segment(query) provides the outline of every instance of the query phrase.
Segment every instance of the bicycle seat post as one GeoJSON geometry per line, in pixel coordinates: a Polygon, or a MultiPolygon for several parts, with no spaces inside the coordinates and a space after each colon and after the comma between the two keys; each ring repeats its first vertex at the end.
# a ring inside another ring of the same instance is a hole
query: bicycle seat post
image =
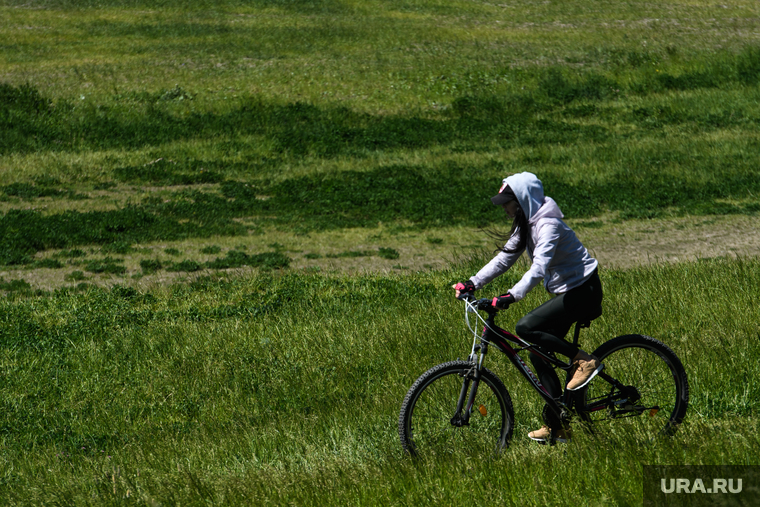
{"type": "Polygon", "coordinates": [[[602,307],[600,306],[588,314],[582,319],[577,321],[575,327],[573,345],[578,346],[580,331],[583,328],[589,328],[592,321],[602,315],[602,307]]]}
{"type": "Polygon", "coordinates": [[[575,326],[573,342],[573,345],[577,347],[578,345],[580,333],[581,328],[586,327],[588,327],[590,323],[585,323],[585,326],[581,321],[577,321],[575,326]]]}

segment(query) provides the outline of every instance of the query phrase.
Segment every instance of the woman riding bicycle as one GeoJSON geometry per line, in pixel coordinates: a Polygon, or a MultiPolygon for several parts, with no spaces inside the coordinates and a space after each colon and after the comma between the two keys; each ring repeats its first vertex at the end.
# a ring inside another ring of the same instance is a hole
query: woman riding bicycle
{"type": "MultiPolygon", "coordinates": [[[[516,325],[515,330],[520,337],[547,350],[573,359],[572,376],[566,387],[571,391],[583,388],[604,367],[596,358],[563,339],[573,323],[592,315],[598,315],[603,296],[601,283],[597,271],[598,263],[581,243],[573,231],[561,220],[564,216],[554,200],[544,196],[542,183],[533,173],[523,172],[505,178],[498,194],[491,199],[494,205],[500,205],[513,221],[506,244],[493,259],[468,281],[453,285],[457,298],[462,293],[480,289],[510,268],[526,249],[532,266],[507,293],[493,300],[496,307],[505,308],[521,299],[543,279],[545,287],[554,297],[526,314],[516,325]]],[[[539,357],[531,353],[530,358],[541,382],[553,397],[558,398],[562,391],[560,381],[554,369],[539,357]]],[[[544,443],[550,438],[551,430],[547,425],[528,434],[531,439],[544,443]]],[[[557,431],[557,441],[566,442],[570,434],[563,428],[557,431]]]]}

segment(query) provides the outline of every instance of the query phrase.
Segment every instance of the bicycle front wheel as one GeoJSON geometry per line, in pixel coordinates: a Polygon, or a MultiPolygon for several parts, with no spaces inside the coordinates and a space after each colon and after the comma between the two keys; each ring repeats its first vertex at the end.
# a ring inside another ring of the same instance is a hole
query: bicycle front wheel
{"type": "Polygon", "coordinates": [[[474,364],[467,361],[454,361],[436,366],[426,372],[412,385],[402,404],[399,419],[399,432],[402,448],[414,456],[432,456],[462,452],[482,454],[501,452],[507,445],[511,437],[514,423],[514,413],[511,399],[501,380],[485,367],[481,369],[476,394],[469,419],[465,422],[461,419],[466,411],[466,401],[475,383],[473,378],[474,364]],[[457,407],[464,400],[464,405],[457,414],[457,407]]]}
{"type": "Polygon", "coordinates": [[[611,431],[624,431],[632,434],[636,438],[646,438],[659,434],[672,435],[686,414],[689,396],[689,389],[686,372],[680,360],[668,346],[653,338],[642,335],[626,335],[611,340],[603,344],[593,353],[605,366],[604,370],[592,380],[586,389],[585,398],[585,418],[591,421],[619,421],[611,431]]]}

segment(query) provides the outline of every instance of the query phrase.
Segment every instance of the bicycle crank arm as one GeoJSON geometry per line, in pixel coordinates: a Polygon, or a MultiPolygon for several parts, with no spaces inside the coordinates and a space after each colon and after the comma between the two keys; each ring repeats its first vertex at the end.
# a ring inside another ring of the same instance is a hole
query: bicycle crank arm
{"type": "Polygon", "coordinates": [[[660,408],[658,405],[653,406],[649,407],[641,406],[630,406],[630,405],[617,410],[613,411],[611,415],[612,418],[623,418],[630,417],[639,416],[648,411],[649,413],[649,417],[653,417],[659,412],[660,408]]]}

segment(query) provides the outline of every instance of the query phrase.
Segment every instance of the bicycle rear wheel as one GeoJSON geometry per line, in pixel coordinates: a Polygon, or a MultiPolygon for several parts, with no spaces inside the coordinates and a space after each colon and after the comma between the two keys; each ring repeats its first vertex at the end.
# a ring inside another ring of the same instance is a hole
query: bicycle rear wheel
{"type": "Polygon", "coordinates": [[[618,421],[611,431],[622,431],[631,433],[636,438],[647,438],[659,434],[672,435],[686,414],[689,396],[689,389],[686,371],[675,353],[665,344],[653,338],[642,335],[625,335],[611,340],[603,344],[593,353],[605,366],[604,370],[592,380],[586,389],[584,418],[592,422],[605,421],[618,421]],[[610,377],[618,383],[611,382],[610,377]]]}
{"type": "Polygon", "coordinates": [[[474,365],[467,361],[454,361],[436,366],[426,372],[412,385],[402,404],[399,419],[399,432],[402,448],[414,456],[433,456],[463,451],[481,454],[492,452],[498,453],[506,447],[511,437],[514,423],[514,413],[511,399],[501,380],[485,368],[481,369],[479,383],[470,419],[465,426],[454,423],[458,401],[463,390],[463,384],[467,383],[465,401],[474,383],[472,377],[474,365]]]}

